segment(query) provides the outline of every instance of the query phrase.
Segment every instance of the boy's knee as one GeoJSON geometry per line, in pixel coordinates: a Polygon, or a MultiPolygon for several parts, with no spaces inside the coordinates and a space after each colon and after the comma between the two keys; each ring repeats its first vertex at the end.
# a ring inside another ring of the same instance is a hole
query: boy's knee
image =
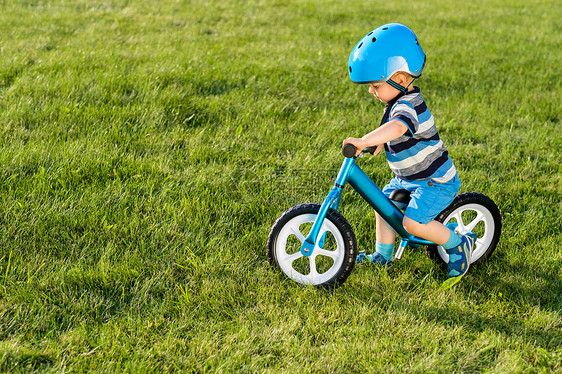
{"type": "Polygon", "coordinates": [[[404,229],[409,233],[414,235],[418,235],[418,231],[419,232],[421,228],[422,231],[424,225],[413,220],[405,216],[402,222],[404,229]]]}

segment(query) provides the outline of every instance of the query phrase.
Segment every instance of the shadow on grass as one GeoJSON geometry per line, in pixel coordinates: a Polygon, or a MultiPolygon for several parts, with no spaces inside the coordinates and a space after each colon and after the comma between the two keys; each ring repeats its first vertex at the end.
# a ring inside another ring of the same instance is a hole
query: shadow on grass
{"type": "Polygon", "coordinates": [[[495,254],[487,262],[475,267],[471,275],[473,282],[481,285],[485,296],[499,295],[506,301],[518,307],[527,308],[535,307],[552,312],[560,313],[562,309],[562,264],[560,260],[551,260],[547,258],[525,259],[508,262],[506,256],[500,252],[495,254]]]}
{"type": "MultiPolygon", "coordinates": [[[[528,342],[545,349],[559,349],[562,344],[562,336],[559,331],[560,320],[556,316],[560,316],[562,309],[562,281],[558,264],[549,264],[549,268],[553,270],[537,268],[534,264],[507,264],[500,256],[493,260],[476,267],[454,289],[443,292],[458,294],[451,296],[451,302],[433,302],[412,304],[412,299],[399,297],[392,300],[390,307],[415,316],[418,320],[440,324],[446,327],[461,327],[470,333],[480,334],[486,331],[493,331],[524,344],[528,342]],[[465,300],[462,305],[453,301],[459,297],[465,300]],[[474,309],[469,307],[475,305],[474,309]]],[[[440,282],[446,279],[445,271],[439,271],[435,276],[435,280],[440,282]]],[[[413,293],[420,289],[416,283],[399,288],[407,288],[413,293]]],[[[391,279],[398,276],[390,272],[391,279]]],[[[406,271],[395,268],[394,271],[406,271]]]]}

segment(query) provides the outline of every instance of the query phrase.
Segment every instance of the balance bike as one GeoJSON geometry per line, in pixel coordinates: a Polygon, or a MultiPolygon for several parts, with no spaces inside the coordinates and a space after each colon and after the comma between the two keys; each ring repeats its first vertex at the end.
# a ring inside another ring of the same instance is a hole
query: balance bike
{"type": "MultiPolygon", "coordinates": [[[[357,255],[357,242],[351,226],[338,211],[343,189],[348,182],[360,195],[394,230],[399,236],[401,240],[394,259],[400,259],[406,246],[415,247],[426,244],[428,256],[440,262],[448,264],[448,255],[442,247],[432,242],[410,235],[402,225],[404,214],[400,208],[406,207],[410,199],[409,192],[405,190],[396,190],[388,199],[381,190],[356,164],[357,159],[355,146],[347,143],[341,151],[345,157],[333,187],[322,204],[314,203],[305,203],[294,206],[283,212],[270,229],[267,244],[267,258],[273,268],[282,271],[287,277],[301,284],[330,288],[343,284],[353,270],[357,255]]],[[[496,204],[488,197],[480,193],[470,192],[458,195],[450,205],[438,215],[435,219],[461,234],[474,233],[477,237],[471,259],[471,265],[485,261],[495,249],[501,234],[501,216],[496,204]]],[[[373,152],[374,148],[366,148],[363,152],[373,152]]]]}

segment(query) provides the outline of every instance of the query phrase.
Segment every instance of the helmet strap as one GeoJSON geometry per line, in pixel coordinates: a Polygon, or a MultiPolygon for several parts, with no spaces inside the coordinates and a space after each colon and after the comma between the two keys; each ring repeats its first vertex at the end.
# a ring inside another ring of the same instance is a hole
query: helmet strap
{"type": "Polygon", "coordinates": [[[409,83],[407,87],[405,87],[395,82],[391,79],[389,79],[388,78],[387,83],[396,89],[403,93],[407,93],[409,88],[417,77],[413,77],[415,78],[409,83]]]}
{"type": "Polygon", "coordinates": [[[408,88],[401,85],[395,82],[391,79],[388,79],[387,82],[390,85],[394,88],[398,90],[403,93],[406,93],[408,90],[408,88]]]}

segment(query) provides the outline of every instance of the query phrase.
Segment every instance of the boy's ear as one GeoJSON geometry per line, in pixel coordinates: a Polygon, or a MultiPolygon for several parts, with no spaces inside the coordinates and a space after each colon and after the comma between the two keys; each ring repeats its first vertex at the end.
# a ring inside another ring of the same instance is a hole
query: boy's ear
{"type": "Polygon", "coordinates": [[[400,72],[398,73],[397,73],[394,80],[399,84],[403,86],[406,86],[408,83],[408,79],[405,73],[400,72]]]}

